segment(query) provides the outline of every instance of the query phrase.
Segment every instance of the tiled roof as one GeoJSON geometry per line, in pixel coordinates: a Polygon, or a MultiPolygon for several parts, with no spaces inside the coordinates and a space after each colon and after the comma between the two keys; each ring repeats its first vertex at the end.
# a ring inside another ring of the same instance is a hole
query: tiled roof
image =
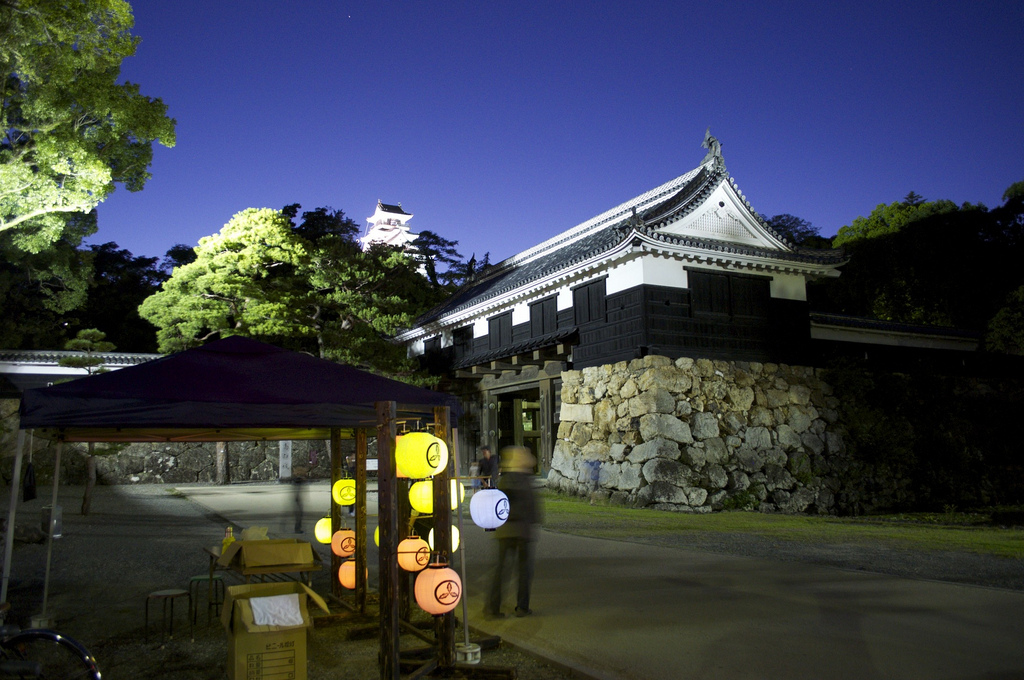
{"type": "Polygon", "coordinates": [[[456,369],[465,368],[476,365],[555,345],[575,337],[577,328],[564,329],[524,341],[512,346],[506,346],[496,350],[489,350],[464,357],[456,362],[452,368],[456,369]]]}
{"type": "Polygon", "coordinates": [[[383,211],[395,214],[410,215],[410,214],[404,211],[400,205],[385,204],[379,201],[377,206],[383,211]]]}
{"type": "Polygon", "coordinates": [[[839,314],[816,312],[810,312],[809,316],[812,324],[836,326],[848,328],[889,332],[950,337],[958,337],[968,339],[979,339],[983,336],[982,332],[948,327],[919,325],[886,321],[864,317],[859,317],[839,314]]]}
{"type": "Polygon", "coordinates": [[[634,231],[649,240],[664,243],[668,246],[693,248],[715,253],[749,256],[807,265],[838,265],[845,259],[842,251],[795,248],[766,224],[744,198],[745,206],[765,230],[794,250],[776,250],[724,241],[667,234],[658,230],[698,208],[722,182],[729,181],[741,197],[733,180],[720,165],[712,166],[703,165],[672,181],[643,194],[488,269],[480,279],[457,292],[446,301],[417,320],[417,325],[422,325],[517,289],[529,283],[562,271],[571,271],[578,264],[611,250],[623,243],[634,231]]]}
{"type": "MultiPolygon", "coordinates": [[[[0,350],[0,362],[7,362],[23,364],[56,365],[60,359],[70,357],[79,357],[84,356],[84,352],[74,351],[52,350],[0,350]]],[[[161,354],[119,353],[113,352],[111,353],[99,353],[92,355],[101,360],[103,364],[114,366],[127,366],[139,364],[159,358],[161,354]]]]}

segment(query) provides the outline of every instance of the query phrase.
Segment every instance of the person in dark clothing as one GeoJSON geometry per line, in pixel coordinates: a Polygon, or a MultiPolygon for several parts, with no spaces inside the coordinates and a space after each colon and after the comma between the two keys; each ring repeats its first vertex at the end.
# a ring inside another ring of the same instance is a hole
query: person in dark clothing
{"type": "Polygon", "coordinates": [[[497,484],[498,471],[497,466],[497,459],[493,457],[490,446],[485,445],[480,448],[481,458],[479,461],[479,476],[483,478],[481,481],[481,487],[485,489],[490,488],[495,488],[497,484]]]}
{"type": "Polygon", "coordinates": [[[540,510],[533,484],[536,459],[526,447],[506,447],[501,453],[502,473],[498,488],[505,493],[509,500],[509,516],[505,523],[496,530],[498,554],[497,561],[485,614],[490,617],[503,617],[501,606],[505,582],[505,564],[511,555],[516,555],[517,590],[515,616],[525,616],[531,614],[530,597],[534,566],[535,544],[537,536],[537,526],[540,522],[540,510]]]}

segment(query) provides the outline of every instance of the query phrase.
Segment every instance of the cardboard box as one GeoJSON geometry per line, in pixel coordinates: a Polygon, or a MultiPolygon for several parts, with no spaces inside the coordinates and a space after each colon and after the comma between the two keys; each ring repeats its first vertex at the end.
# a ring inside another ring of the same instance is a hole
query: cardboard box
{"type": "Polygon", "coordinates": [[[218,559],[217,563],[219,567],[234,569],[242,573],[252,569],[308,565],[315,564],[319,562],[309,542],[292,539],[276,539],[272,540],[237,541],[231,543],[218,559]]]}
{"type": "Polygon", "coordinates": [[[281,582],[244,585],[228,587],[221,613],[221,621],[229,635],[227,668],[228,680],[305,680],[307,675],[306,643],[307,629],[313,626],[306,600],[311,600],[325,612],[329,612],[326,602],[310,588],[299,582],[281,582]],[[256,597],[265,597],[298,593],[303,624],[295,626],[256,625],[249,599],[256,597]]]}

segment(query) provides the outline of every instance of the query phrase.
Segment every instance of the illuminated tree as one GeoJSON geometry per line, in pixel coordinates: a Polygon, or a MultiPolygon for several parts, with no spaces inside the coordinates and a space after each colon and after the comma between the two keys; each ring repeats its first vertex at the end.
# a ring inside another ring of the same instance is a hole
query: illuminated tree
{"type": "Polygon", "coordinates": [[[149,177],[153,141],[173,147],[175,121],[167,117],[164,102],[141,95],[136,84],[118,82],[121,61],[135,52],[139,39],[129,34],[134,22],[130,6],[122,0],[5,0],[0,3],[0,131],[0,232],[12,231],[12,246],[35,254],[57,242],[67,227],[67,214],[91,212],[119,183],[132,192],[141,189],[149,177]]]}

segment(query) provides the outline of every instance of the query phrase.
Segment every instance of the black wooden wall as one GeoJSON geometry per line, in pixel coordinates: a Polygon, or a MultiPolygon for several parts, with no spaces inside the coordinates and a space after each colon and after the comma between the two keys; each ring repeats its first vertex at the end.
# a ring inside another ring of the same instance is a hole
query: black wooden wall
{"type": "Polygon", "coordinates": [[[498,359],[503,350],[558,331],[578,330],[579,340],[573,351],[573,368],[578,368],[629,360],[650,354],[760,361],[798,361],[807,353],[810,339],[807,303],[770,298],[770,277],[696,270],[689,270],[689,289],[644,285],[606,296],[604,278],[573,289],[574,307],[558,311],[554,295],[531,304],[529,321],[512,325],[510,311],[489,318],[489,335],[473,339],[471,326],[456,330],[450,360],[458,361],[476,356],[498,359]]]}

